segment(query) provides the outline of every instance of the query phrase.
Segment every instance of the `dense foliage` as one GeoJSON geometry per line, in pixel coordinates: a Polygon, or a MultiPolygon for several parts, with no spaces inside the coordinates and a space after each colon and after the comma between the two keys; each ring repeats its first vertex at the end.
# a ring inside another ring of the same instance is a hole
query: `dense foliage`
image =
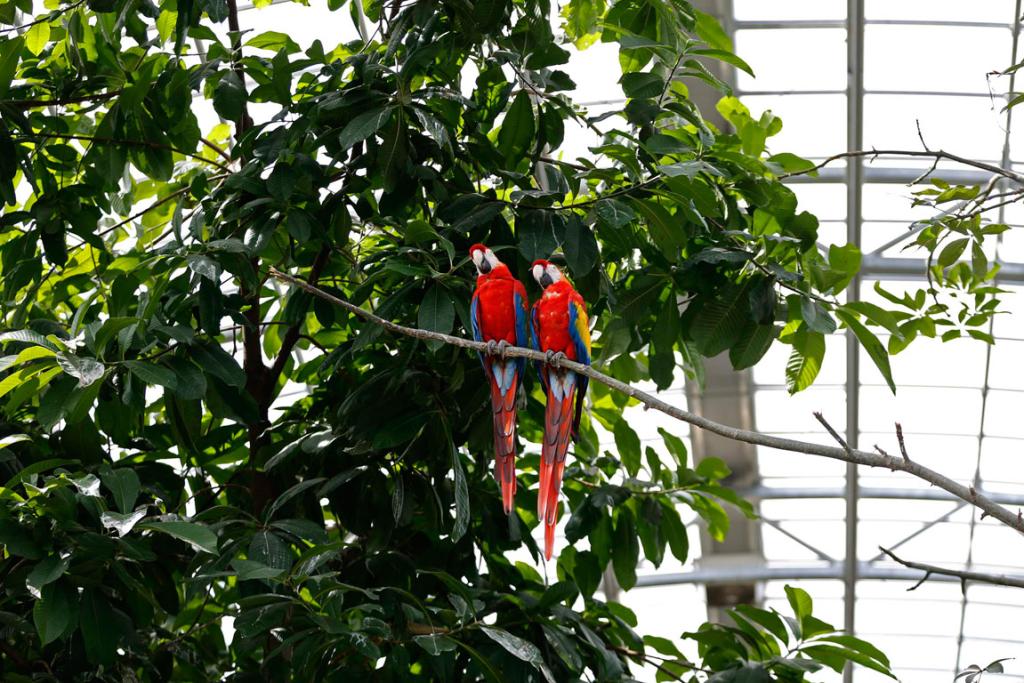
{"type": "Polygon", "coordinates": [[[891,383],[887,352],[868,325],[885,327],[901,340],[925,307],[902,313],[836,299],[858,271],[861,256],[853,245],[818,248],[816,219],[799,208],[779,177],[811,169],[800,157],[766,150],[782,121],[749,112],[706,67],[708,59],[747,69],[714,19],[677,0],[572,0],[555,8],[540,0],[329,2],[340,22],[374,22],[376,32],[337,46],[330,26],[306,52],[284,33],[242,34],[234,0],[50,0],[35,19],[26,0],[0,2],[0,267],[3,272],[0,488],[2,674],[5,680],[362,680],[373,670],[380,680],[623,680],[642,662],[657,662],[659,679],[795,682],[822,664],[839,670],[848,659],[886,671],[882,653],[813,619],[805,592],[790,591],[795,617],[741,607],[734,627],[708,625],[695,634],[701,661],[687,662],[669,639],[641,636],[627,607],[598,599],[601,576],[609,565],[622,588],[633,587],[640,555],[657,567],[668,552],[684,562],[690,547],[679,506],[694,509],[716,539],[728,531],[723,504],[753,510],[722,484],[729,470],[714,457],[692,463],[681,440],[663,431],[664,449],[645,448],[622,414],[630,401],[597,384],[565,487],[568,541],[546,581],[532,564],[508,559],[519,548],[536,560],[534,494],[542,405],[533,385],[520,423],[525,445],[518,509],[506,519],[490,473],[490,414],[478,360],[462,350],[394,337],[268,277],[269,266],[285,270],[388,319],[436,331],[465,333],[472,276],[464,250],[482,240],[522,276],[530,260],[560,252],[594,322],[595,363],[625,382],[651,379],[662,389],[685,372],[700,382],[702,358],[727,352],[735,368],[752,367],[774,342],[793,346],[786,374],[793,392],[812,384],[838,320],[856,335],[891,383]],[[595,41],[618,43],[625,106],[596,118],[572,103],[574,84],[560,65],[595,41]],[[724,92],[718,108],[732,132],[710,125],[688,95],[698,83],[724,92]],[[595,135],[586,158],[561,159],[559,145],[577,127],[595,135]],[[614,434],[614,453],[598,448],[598,427],[614,434]],[[199,116],[210,104],[221,122],[199,116]],[[230,645],[220,627],[232,619],[230,645]]]}

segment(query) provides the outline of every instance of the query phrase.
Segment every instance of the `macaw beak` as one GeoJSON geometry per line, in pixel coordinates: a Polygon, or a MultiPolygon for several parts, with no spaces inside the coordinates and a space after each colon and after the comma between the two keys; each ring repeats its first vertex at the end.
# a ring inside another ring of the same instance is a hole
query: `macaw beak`
{"type": "Polygon", "coordinates": [[[540,279],[540,283],[542,288],[546,288],[552,284],[553,284],[553,281],[549,274],[545,272],[541,275],[540,279]]]}
{"type": "Polygon", "coordinates": [[[492,269],[491,264],[485,259],[478,267],[479,272],[482,274],[488,274],[492,269]]]}

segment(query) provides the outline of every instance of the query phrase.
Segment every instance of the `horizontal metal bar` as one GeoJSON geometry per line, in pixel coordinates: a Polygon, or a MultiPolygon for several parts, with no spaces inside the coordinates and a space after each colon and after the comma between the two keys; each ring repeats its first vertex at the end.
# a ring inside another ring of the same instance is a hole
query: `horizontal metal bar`
{"type": "MultiPolygon", "coordinates": [[[[895,279],[912,279],[919,280],[923,278],[926,268],[925,261],[921,259],[885,257],[869,253],[862,256],[862,274],[895,279]]],[[[1005,283],[1024,283],[1024,263],[1001,263],[1001,268],[998,275],[998,281],[1005,283]]]]}
{"type": "MultiPolygon", "coordinates": [[[[866,165],[864,169],[864,180],[868,183],[909,184],[918,179],[930,166],[914,168],[904,167],[882,167],[866,165]]],[[[938,178],[953,184],[969,185],[986,183],[993,175],[982,170],[937,168],[927,178],[938,178]]],[[[786,183],[838,183],[847,182],[846,168],[824,168],[819,170],[816,177],[805,175],[793,176],[786,179],[786,183]]],[[[880,157],[878,159],[893,159],[893,157],[880,157]]]]}
{"type": "MultiPolygon", "coordinates": [[[[841,487],[776,487],[760,485],[736,492],[743,498],[763,500],[800,499],[842,498],[845,490],[841,487]]],[[[932,488],[919,488],[861,487],[861,498],[960,502],[960,499],[943,490],[932,488]]],[[[988,496],[1001,505],[1024,505],[1024,494],[997,493],[979,489],[979,493],[988,496]]]]}
{"type": "MultiPolygon", "coordinates": [[[[981,97],[995,99],[1007,99],[1011,93],[996,93],[988,91],[980,92],[912,90],[865,90],[866,95],[918,96],[939,97],[981,97]]],[[[748,90],[737,88],[737,93],[741,96],[777,96],[826,95],[845,95],[847,91],[840,89],[806,89],[780,90],[776,89],[748,90]]]]}
{"type": "MultiPolygon", "coordinates": [[[[763,20],[734,20],[734,30],[769,30],[792,29],[844,29],[846,25],[846,19],[810,19],[774,20],[767,19],[763,20]]],[[[866,26],[920,26],[977,28],[1012,29],[1011,23],[913,19],[869,19],[864,22],[866,26]]]]}
{"type": "MultiPolygon", "coordinates": [[[[698,569],[687,572],[669,572],[641,575],[637,577],[636,587],[649,587],[694,584],[707,585],[789,580],[838,580],[844,577],[843,562],[830,565],[781,567],[775,566],[750,566],[716,567],[712,569],[698,569]]],[[[923,575],[923,571],[901,567],[881,567],[865,562],[857,562],[857,580],[876,580],[919,581],[923,575]]],[[[928,581],[960,583],[960,578],[946,575],[932,574],[928,581]]],[[[1010,577],[1024,579],[1023,575],[1010,577]]]]}

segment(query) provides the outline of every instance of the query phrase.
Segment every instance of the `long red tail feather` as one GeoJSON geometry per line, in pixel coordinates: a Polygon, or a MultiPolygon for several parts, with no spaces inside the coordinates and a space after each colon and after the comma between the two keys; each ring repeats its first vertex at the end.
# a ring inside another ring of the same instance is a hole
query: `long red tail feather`
{"type": "Polygon", "coordinates": [[[515,461],[516,457],[516,392],[518,377],[514,377],[510,388],[503,394],[495,378],[490,376],[491,395],[493,419],[495,462],[494,477],[501,487],[503,507],[506,514],[510,514],[513,508],[516,489],[515,461]]]}
{"type": "Polygon", "coordinates": [[[560,385],[565,389],[561,393],[553,383],[560,381],[561,376],[552,371],[552,380],[548,384],[547,405],[545,415],[545,427],[540,466],[540,482],[538,494],[538,515],[545,527],[545,556],[547,560],[552,559],[555,529],[558,519],[558,501],[568,448],[572,435],[576,389],[575,375],[560,385]]]}

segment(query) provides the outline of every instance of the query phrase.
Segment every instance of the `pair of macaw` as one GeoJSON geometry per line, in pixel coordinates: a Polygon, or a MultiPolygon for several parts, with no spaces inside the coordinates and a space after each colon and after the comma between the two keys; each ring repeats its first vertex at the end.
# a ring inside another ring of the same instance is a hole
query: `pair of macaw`
{"type": "Polygon", "coordinates": [[[469,252],[478,274],[471,306],[471,319],[474,339],[487,343],[496,354],[480,355],[491,388],[495,449],[495,476],[502,490],[503,507],[507,515],[511,512],[516,488],[516,398],[524,375],[525,358],[506,358],[500,351],[510,345],[532,347],[547,354],[547,362],[536,364],[547,398],[538,495],[538,515],[545,527],[545,558],[551,559],[558,513],[558,499],[570,439],[576,440],[589,379],[569,369],[558,367],[556,359],[563,358],[590,365],[591,344],[585,302],[555,265],[545,260],[535,260],[530,271],[544,292],[530,312],[530,334],[527,330],[527,295],[523,285],[485,244],[474,244],[469,252]]]}

